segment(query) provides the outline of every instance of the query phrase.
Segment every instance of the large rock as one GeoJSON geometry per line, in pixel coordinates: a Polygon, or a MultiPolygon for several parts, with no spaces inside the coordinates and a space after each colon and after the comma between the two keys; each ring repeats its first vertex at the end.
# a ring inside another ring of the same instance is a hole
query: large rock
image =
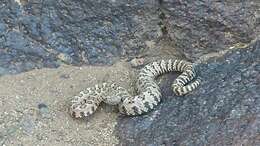
{"type": "Polygon", "coordinates": [[[61,62],[80,65],[85,64],[112,64],[121,57],[126,57],[133,56],[144,50],[148,50],[155,49],[154,53],[149,56],[158,55],[158,46],[165,48],[170,47],[166,52],[171,52],[170,55],[180,54],[188,59],[193,60],[198,59],[201,55],[225,49],[234,43],[242,42],[247,43],[258,35],[260,30],[259,26],[259,4],[257,0],[247,1],[239,3],[235,2],[184,1],[166,0],[147,0],[129,1],[105,0],[73,1],[67,0],[59,1],[45,0],[47,1],[29,0],[1,0],[0,7],[0,74],[11,74],[29,70],[36,68],[49,67],[55,67],[59,66],[61,62]],[[166,47],[160,42],[166,40],[166,47]]]}
{"type": "Polygon", "coordinates": [[[121,140],[121,145],[152,145],[150,146],[165,145],[169,146],[176,145],[260,145],[259,135],[260,127],[260,99],[260,48],[259,44],[260,28],[259,24],[260,20],[259,13],[260,3],[256,0],[240,2],[224,1],[226,2],[214,1],[190,1],[160,0],[159,11],[160,24],[162,29],[163,35],[173,42],[173,46],[186,58],[192,60],[197,63],[197,69],[199,74],[203,79],[203,83],[200,88],[189,94],[183,97],[174,96],[169,87],[176,75],[168,75],[167,80],[161,81],[161,86],[164,98],[162,104],[154,111],[146,115],[138,117],[120,117],[117,134],[121,140]]]}
{"type": "Polygon", "coordinates": [[[219,53],[211,54],[204,56],[198,63],[197,69],[204,83],[195,91],[183,97],[174,96],[169,87],[172,80],[164,81],[161,86],[164,98],[163,103],[154,111],[144,116],[130,118],[124,117],[119,118],[118,133],[122,145],[149,145],[153,146],[162,145],[247,145],[259,145],[260,115],[260,39],[248,45],[237,45],[219,53]]]}
{"type": "Polygon", "coordinates": [[[247,43],[254,39],[259,35],[260,31],[260,10],[259,12],[260,5],[259,0],[239,1],[217,1],[185,0],[159,0],[161,1],[160,5],[162,25],[164,26],[165,32],[175,44],[176,48],[184,54],[187,58],[192,59],[198,59],[201,55],[225,49],[235,43],[242,42],[247,43]]]}
{"type": "Polygon", "coordinates": [[[82,1],[75,1],[67,0],[59,1],[47,0],[43,1],[33,0],[1,0],[0,5],[0,74],[17,73],[37,68],[48,67],[56,67],[60,65],[60,61],[69,64],[111,64],[116,61],[119,57],[133,55],[148,47],[143,43],[147,40],[155,40],[161,35],[160,31],[158,16],[155,9],[150,8],[154,5],[153,1],[115,1],[106,0],[98,1],[94,0],[82,1]]]}

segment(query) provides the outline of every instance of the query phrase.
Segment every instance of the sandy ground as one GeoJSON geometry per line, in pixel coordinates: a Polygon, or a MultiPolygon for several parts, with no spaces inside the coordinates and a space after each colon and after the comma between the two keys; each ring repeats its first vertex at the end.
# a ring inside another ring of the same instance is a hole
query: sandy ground
{"type": "Polygon", "coordinates": [[[8,146],[13,145],[39,146],[44,145],[53,145],[57,146],[62,145],[100,145],[104,146],[109,145],[114,145],[118,143],[118,139],[114,135],[113,131],[116,124],[116,119],[118,114],[115,108],[109,108],[112,106],[102,105],[100,109],[88,120],[73,119],[68,113],[69,101],[70,97],[77,94],[82,90],[97,83],[100,83],[107,80],[116,82],[132,91],[130,87],[133,82],[131,78],[134,74],[130,70],[129,64],[120,62],[110,67],[99,67],[89,66],[83,67],[63,66],[56,69],[44,69],[36,70],[16,75],[8,75],[0,77],[0,145],[4,145],[8,146]]]}
{"type": "MultiPolygon", "coordinates": [[[[94,145],[107,146],[115,145],[119,142],[114,133],[114,129],[117,121],[116,120],[119,114],[116,108],[103,104],[94,115],[87,119],[73,119],[69,114],[68,110],[69,104],[69,100],[73,95],[77,95],[80,91],[99,83],[106,81],[115,82],[128,89],[131,94],[134,90],[136,73],[129,63],[120,60],[119,62],[110,67],[106,66],[91,66],[79,67],[64,65],[55,69],[44,69],[34,70],[16,75],[8,75],[0,77],[0,145],[11,146],[9,145],[32,146],[53,145],[58,146],[62,145],[85,146],[96,146],[94,145]]],[[[166,42],[156,46],[154,42],[147,42],[149,49],[139,56],[146,56],[145,63],[152,62],[153,60],[162,59],[161,55],[165,58],[180,58],[180,54],[166,42]]],[[[158,82],[161,83],[159,78],[158,82]]]]}

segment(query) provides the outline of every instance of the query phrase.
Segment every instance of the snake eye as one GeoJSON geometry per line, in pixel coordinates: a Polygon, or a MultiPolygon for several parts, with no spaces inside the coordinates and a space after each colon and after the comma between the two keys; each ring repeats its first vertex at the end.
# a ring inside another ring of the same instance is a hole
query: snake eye
{"type": "Polygon", "coordinates": [[[131,104],[135,102],[134,101],[130,101],[127,103],[131,104]]]}

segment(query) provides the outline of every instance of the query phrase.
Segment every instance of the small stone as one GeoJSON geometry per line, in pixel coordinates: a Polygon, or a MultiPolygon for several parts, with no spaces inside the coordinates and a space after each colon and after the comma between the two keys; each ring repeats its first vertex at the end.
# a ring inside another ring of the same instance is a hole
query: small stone
{"type": "Polygon", "coordinates": [[[44,118],[50,118],[51,116],[49,112],[48,106],[45,104],[44,103],[40,103],[39,105],[38,103],[38,108],[41,116],[44,118]]]}
{"type": "Polygon", "coordinates": [[[67,79],[71,77],[67,74],[62,74],[60,77],[60,78],[65,79],[67,79]]]}
{"type": "Polygon", "coordinates": [[[28,116],[25,116],[22,120],[21,124],[22,126],[23,131],[24,133],[29,135],[33,134],[33,133],[35,126],[35,122],[34,122],[32,117],[28,116]]]}
{"type": "Polygon", "coordinates": [[[71,64],[73,61],[73,60],[69,55],[64,53],[60,53],[57,57],[59,59],[61,59],[59,60],[67,64],[71,64]]]}
{"type": "Polygon", "coordinates": [[[130,63],[132,67],[136,67],[140,66],[144,64],[144,58],[135,58],[131,60],[130,63]]]}
{"type": "Polygon", "coordinates": [[[39,105],[38,103],[38,107],[41,111],[42,108],[48,108],[46,104],[42,103],[40,103],[39,105]]]}
{"type": "Polygon", "coordinates": [[[145,41],[146,46],[150,48],[154,48],[155,46],[155,42],[153,41],[145,41]]]}

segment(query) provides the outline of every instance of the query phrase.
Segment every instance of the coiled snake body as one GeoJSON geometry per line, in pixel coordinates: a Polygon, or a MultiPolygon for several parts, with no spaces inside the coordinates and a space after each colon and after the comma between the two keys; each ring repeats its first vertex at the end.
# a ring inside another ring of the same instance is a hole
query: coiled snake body
{"type": "Polygon", "coordinates": [[[71,102],[70,112],[73,117],[80,118],[84,116],[86,117],[94,113],[101,102],[113,105],[118,105],[120,113],[128,115],[139,115],[147,112],[152,110],[161,100],[161,91],[158,85],[155,81],[155,78],[160,75],[167,72],[176,71],[182,72],[174,81],[172,85],[172,89],[175,94],[180,96],[184,95],[198,87],[200,83],[200,79],[196,79],[196,74],[192,63],[186,61],[169,59],[170,60],[162,60],[153,62],[147,65],[141,69],[136,82],[137,87],[139,95],[134,96],[130,95],[128,91],[124,88],[116,84],[112,83],[105,83],[88,88],[85,90],[80,92],[80,95],[74,96],[71,102]]]}

